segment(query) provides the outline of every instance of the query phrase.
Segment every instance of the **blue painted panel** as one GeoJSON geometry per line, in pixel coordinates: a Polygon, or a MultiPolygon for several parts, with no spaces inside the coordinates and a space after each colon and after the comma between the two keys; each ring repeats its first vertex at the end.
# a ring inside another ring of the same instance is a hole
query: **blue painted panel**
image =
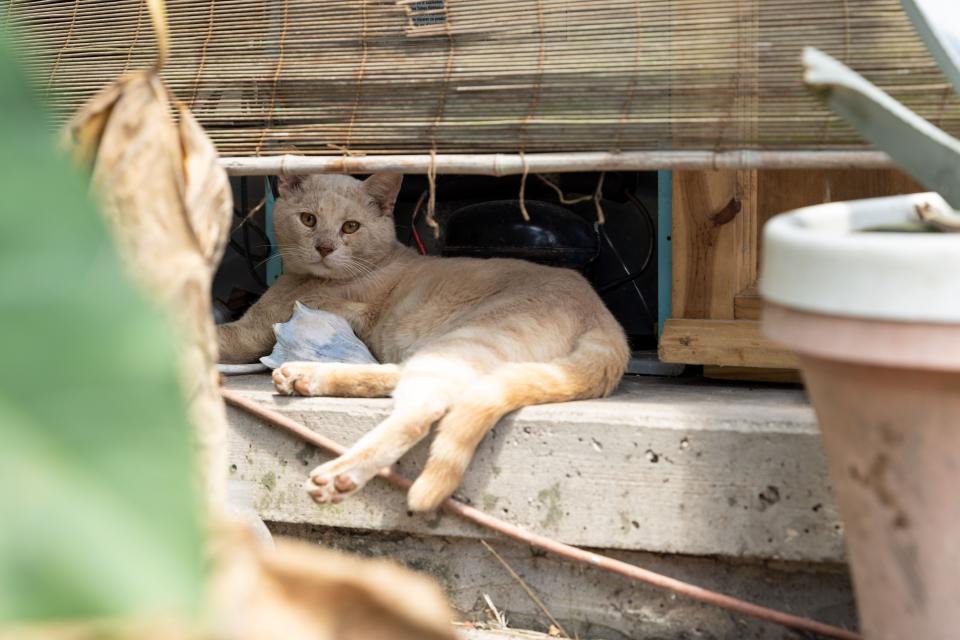
{"type": "Polygon", "coordinates": [[[657,247],[658,261],[658,338],[662,333],[666,320],[670,317],[672,292],[672,171],[658,171],[658,243],[657,247]]]}
{"type": "Polygon", "coordinates": [[[282,272],[282,260],[277,253],[276,240],[273,227],[273,210],[275,201],[269,178],[264,177],[265,200],[265,221],[266,233],[270,242],[270,256],[266,264],[266,281],[268,285],[272,285],[282,272]]]}

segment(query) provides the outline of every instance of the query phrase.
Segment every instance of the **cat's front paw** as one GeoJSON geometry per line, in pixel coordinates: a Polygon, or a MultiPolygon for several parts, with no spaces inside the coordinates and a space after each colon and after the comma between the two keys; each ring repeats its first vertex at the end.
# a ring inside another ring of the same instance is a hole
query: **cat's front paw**
{"type": "Polygon", "coordinates": [[[275,369],[272,375],[275,387],[279,393],[286,395],[314,396],[323,395],[322,390],[323,376],[315,363],[303,362],[286,363],[275,369]]]}
{"type": "Polygon", "coordinates": [[[319,466],[312,471],[306,485],[307,493],[318,503],[338,503],[359,490],[369,479],[351,464],[341,457],[319,466]]]}

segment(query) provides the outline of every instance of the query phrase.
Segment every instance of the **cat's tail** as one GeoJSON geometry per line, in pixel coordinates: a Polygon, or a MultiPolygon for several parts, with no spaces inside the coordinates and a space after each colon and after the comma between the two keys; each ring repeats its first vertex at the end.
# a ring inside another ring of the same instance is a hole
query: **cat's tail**
{"type": "Polygon", "coordinates": [[[571,353],[548,363],[507,363],[469,387],[462,397],[455,401],[439,423],[426,466],[408,493],[408,506],[415,511],[432,511],[451,495],[460,483],[478,445],[484,436],[504,415],[523,406],[601,397],[611,394],[624,373],[629,356],[629,350],[621,328],[617,326],[592,329],[584,333],[571,353]]]}

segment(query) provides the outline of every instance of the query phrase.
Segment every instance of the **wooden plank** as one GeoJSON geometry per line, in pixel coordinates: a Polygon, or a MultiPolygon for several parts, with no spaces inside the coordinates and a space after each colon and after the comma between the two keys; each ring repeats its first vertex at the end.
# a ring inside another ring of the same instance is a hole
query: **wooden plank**
{"type": "Polygon", "coordinates": [[[712,365],[775,368],[787,369],[797,367],[796,356],[761,335],[760,322],[742,321],[687,319],[672,319],[667,321],[659,346],[659,357],[666,362],[712,365]]]}
{"type": "Polygon", "coordinates": [[[794,369],[780,369],[749,367],[706,365],[703,369],[703,374],[705,378],[718,380],[745,381],[772,383],[802,384],[803,380],[799,371],[794,369]]]}
{"type": "MultiPolygon", "coordinates": [[[[815,417],[801,390],[784,388],[750,388],[700,380],[627,377],[612,398],[524,408],[504,419],[481,443],[458,494],[486,512],[568,543],[597,547],[699,555],[715,555],[839,562],[843,557],[842,537],[825,470],[815,417]]],[[[376,480],[343,504],[320,507],[309,500],[302,486],[309,470],[327,458],[315,449],[232,408],[229,412],[231,480],[246,485],[250,502],[266,521],[475,538],[489,534],[450,516],[408,515],[404,493],[376,480]]],[[[290,398],[274,395],[267,375],[227,379],[228,387],[294,418],[344,445],[355,441],[390,413],[390,399],[290,398]]],[[[421,469],[430,443],[423,442],[400,461],[399,472],[414,477],[421,469]]]]}
{"type": "Polygon", "coordinates": [[[673,173],[673,269],[672,314],[674,318],[734,319],[734,296],[756,280],[756,199],[754,195],[756,175],[753,171],[731,172],[699,172],[682,171],[673,173]]]}
{"type": "Polygon", "coordinates": [[[674,172],[673,199],[673,317],[692,319],[759,319],[758,301],[755,297],[760,250],[759,237],[763,224],[773,216],[791,209],[834,201],[887,196],[919,191],[923,188],[904,174],[895,170],[765,170],[757,171],[674,172]],[[736,299],[742,295],[739,312],[736,299]]]}
{"type": "Polygon", "coordinates": [[[757,291],[758,267],[760,256],[759,236],[763,224],[774,215],[792,209],[832,201],[886,196],[912,192],[922,189],[912,179],[895,170],[775,170],[727,172],[675,172],[674,177],[673,246],[673,290],[672,319],[667,321],[661,340],[661,359],[668,362],[743,367],[794,368],[796,359],[760,337],[756,323],[761,319],[763,302],[757,291]],[[743,321],[747,324],[695,324],[696,320],[713,321],[743,321]]]}
{"type": "Polygon", "coordinates": [[[772,216],[797,208],[831,202],[897,195],[927,191],[908,176],[897,170],[766,170],[759,173],[757,198],[758,202],[758,222],[761,228],[772,216]]]}
{"type": "Polygon", "coordinates": [[[734,317],[738,320],[748,320],[759,321],[762,316],[763,300],[756,286],[751,286],[734,296],[734,317]]]}
{"type": "Polygon", "coordinates": [[[758,200],[757,196],[760,172],[755,170],[738,171],[737,183],[738,197],[742,203],[741,219],[737,231],[738,236],[736,250],[731,258],[736,262],[736,279],[732,286],[737,294],[751,287],[756,288],[759,268],[759,251],[761,224],[758,219],[758,200]]]}

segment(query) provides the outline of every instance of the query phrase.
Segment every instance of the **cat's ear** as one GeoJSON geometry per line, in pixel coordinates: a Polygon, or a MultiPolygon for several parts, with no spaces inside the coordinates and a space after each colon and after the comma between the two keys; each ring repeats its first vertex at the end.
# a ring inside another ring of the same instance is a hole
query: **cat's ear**
{"type": "Polygon", "coordinates": [[[278,182],[279,196],[284,197],[289,195],[294,191],[299,190],[306,176],[298,175],[280,175],[278,178],[278,182]]]}
{"type": "Polygon", "coordinates": [[[403,175],[394,173],[376,173],[367,178],[363,183],[363,188],[375,201],[384,215],[393,215],[396,200],[401,186],[403,175]]]}

